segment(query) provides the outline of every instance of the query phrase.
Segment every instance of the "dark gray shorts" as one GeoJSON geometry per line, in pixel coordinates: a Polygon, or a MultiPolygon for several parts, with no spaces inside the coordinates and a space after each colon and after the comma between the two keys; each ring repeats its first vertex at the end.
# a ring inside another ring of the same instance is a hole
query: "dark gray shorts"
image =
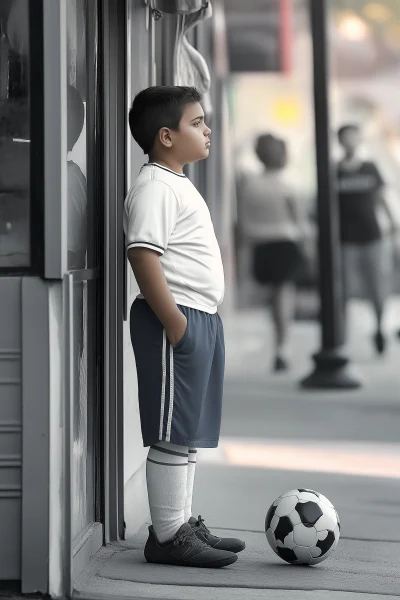
{"type": "Polygon", "coordinates": [[[162,440],[180,445],[194,447],[218,447],[221,421],[225,358],[224,338],[222,321],[218,313],[211,315],[201,311],[183,306],[178,307],[187,318],[188,326],[182,339],[174,349],[169,342],[164,328],[145,300],[136,299],[132,305],[130,315],[130,327],[132,344],[135,356],[139,391],[139,404],[143,442],[144,447],[150,446],[162,440]]]}

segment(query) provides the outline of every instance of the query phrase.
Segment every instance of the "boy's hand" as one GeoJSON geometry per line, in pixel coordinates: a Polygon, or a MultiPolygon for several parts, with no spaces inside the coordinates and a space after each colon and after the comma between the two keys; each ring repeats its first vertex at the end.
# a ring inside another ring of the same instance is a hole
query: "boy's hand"
{"type": "Polygon", "coordinates": [[[169,340],[172,346],[175,347],[180,341],[183,337],[186,331],[187,325],[187,318],[179,311],[179,313],[173,323],[166,328],[166,332],[169,340]]]}
{"type": "Polygon", "coordinates": [[[128,257],[140,289],[151,308],[162,324],[166,331],[170,343],[174,347],[179,343],[186,331],[187,325],[187,320],[185,316],[179,309],[170,291],[162,268],[160,263],[158,254],[154,251],[143,247],[128,249],[128,257]]]}

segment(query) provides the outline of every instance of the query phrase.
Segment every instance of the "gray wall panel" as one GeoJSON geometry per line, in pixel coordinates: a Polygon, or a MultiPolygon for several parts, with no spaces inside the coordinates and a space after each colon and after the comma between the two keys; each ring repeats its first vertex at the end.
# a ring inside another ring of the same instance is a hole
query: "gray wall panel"
{"type": "Polygon", "coordinates": [[[21,526],[20,516],[21,514],[21,491],[15,490],[3,491],[0,486],[0,537],[1,541],[0,556],[0,580],[19,580],[21,571],[20,550],[21,526]]]}
{"type": "Polygon", "coordinates": [[[23,422],[23,456],[22,485],[23,493],[22,516],[22,541],[21,545],[22,567],[22,592],[27,593],[37,591],[46,592],[48,587],[49,523],[49,417],[50,380],[49,333],[49,284],[43,280],[33,277],[25,277],[22,281],[21,292],[22,340],[23,422]]]}
{"type": "Polygon", "coordinates": [[[21,578],[21,460],[22,442],[21,438],[22,424],[21,343],[21,277],[2,277],[0,281],[0,542],[0,579],[12,580],[21,578]]]}

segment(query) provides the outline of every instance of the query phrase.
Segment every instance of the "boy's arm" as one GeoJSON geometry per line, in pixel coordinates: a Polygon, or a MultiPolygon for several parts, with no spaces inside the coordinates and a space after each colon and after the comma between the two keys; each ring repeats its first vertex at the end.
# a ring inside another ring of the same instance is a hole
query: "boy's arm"
{"type": "Polygon", "coordinates": [[[186,331],[187,323],[187,319],[178,308],[168,286],[157,252],[144,247],[137,247],[128,250],[127,255],[141,292],[153,311],[160,321],[166,330],[169,341],[174,347],[180,341],[186,331]]]}
{"type": "Polygon", "coordinates": [[[395,232],[397,228],[395,219],[389,206],[387,198],[388,191],[388,187],[385,183],[378,168],[374,165],[375,172],[377,179],[378,183],[379,195],[379,203],[382,208],[385,212],[388,218],[390,224],[390,228],[391,234],[395,232]]]}
{"type": "Polygon", "coordinates": [[[397,229],[397,226],[391,210],[388,204],[388,202],[385,193],[384,194],[382,190],[379,197],[379,202],[381,206],[385,212],[388,218],[390,225],[390,231],[391,233],[395,233],[397,229]]]}

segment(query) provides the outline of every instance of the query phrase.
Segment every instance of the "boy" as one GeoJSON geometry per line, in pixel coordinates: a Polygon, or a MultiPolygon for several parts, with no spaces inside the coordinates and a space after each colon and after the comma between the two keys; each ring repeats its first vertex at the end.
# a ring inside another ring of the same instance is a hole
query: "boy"
{"type": "Polygon", "coordinates": [[[149,157],[149,162],[143,166],[125,201],[124,220],[127,254],[141,292],[132,305],[130,316],[131,338],[136,361],[139,392],[139,406],[144,447],[150,446],[146,466],[148,496],[152,522],[144,552],[147,562],[202,567],[222,567],[237,561],[236,553],[246,546],[241,540],[215,537],[211,534],[200,517],[196,520],[191,514],[193,486],[197,447],[217,447],[220,429],[225,355],[222,322],[216,310],[224,297],[224,276],[221,256],[208,208],[200,194],[183,173],[183,165],[207,158],[209,153],[211,130],[206,126],[199,91],[190,87],[155,86],[142,91],[135,98],[129,113],[130,130],[135,140],[149,157]]]}
{"type": "Polygon", "coordinates": [[[391,230],[394,230],[394,222],[384,197],[384,182],[374,162],[362,160],[359,156],[361,136],[358,126],[354,124],[341,126],[338,132],[338,140],[344,151],[344,158],[339,162],[337,175],[340,215],[340,229],[343,258],[344,284],[344,294],[346,302],[350,296],[351,280],[358,274],[363,285],[366,296],[373,306],[376,320],[376,328],[374,338],[374,345],[377,353],[382,354],[385,350],[386,343],[382,328],[382,322],[385,304],[390,288],[392,251],[390,236],[382,225],[380,215],[384,216],[391,230]]]}

